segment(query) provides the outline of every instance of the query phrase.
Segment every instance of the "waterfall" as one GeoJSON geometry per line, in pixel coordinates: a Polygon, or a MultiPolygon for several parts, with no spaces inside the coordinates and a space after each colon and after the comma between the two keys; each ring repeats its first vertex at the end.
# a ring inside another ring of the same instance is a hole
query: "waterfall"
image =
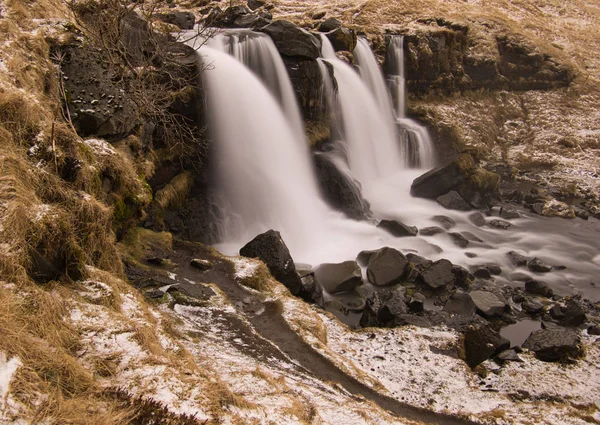
{"type": "Polygon", "coordinates": [[[286,117],[290,122],[298,139],[304,141],[305,136],[303,123],[292,85],[282,60],[271,38],[265,34],[242,29],[223,30],[208,41],[208,45],[213,48],[229,54],[233,56],[256,74],[284,109],[286,117]]]}
{"type": "Polygon", "coordinates": [[[224,242],[239,246],[268,229],[280,230],[287,244],[298,253],[312,242],[305,236],[311,232],[319,232],[328,210],[320,197],[306,144],[297,143],[294,131],[278,103],[265,86],[247,67],[229,55],[209,47],[201,47],[200,52],[205,63],[211,63],[214,69],[203,73],[204,84],[208,91],[208,112],[209,131],[215,143],[218,190],[226,201],[223,207],[226,219],[221,225],[221,232],[224,242]]]}
{"type": "MultiPolygon", "coordinates": [[[[381,178],[391,175],[401,166],[402,161],[396,140],[393,121],[386,119],[386,114],[382,112],[378,102],[367,85],[350,65],[337,58],[330,42],[325,35],[321,35],[323,57],[333,66],[338,88],[339,109],[338,113],[341,117],[341,133],[347,144],[350,169],[355,177],[366,187],[377,182],[381,178]]],[[[329,78],[328,72],[323,78],[329,78]]]]}
{"type": "Polygon", "coordinates": [[[393,102],[398,132],[401,143],[403,156],[406,166],[410,167],[427,169],[434,167],[435,159],[433,145],[432,141],[426,128],[416,121],[406,117],[406,83],[404,61],[404,36],[391,36],[387,51],[387,61],[389,70],[388,79],[389,92],[393,102]]]}

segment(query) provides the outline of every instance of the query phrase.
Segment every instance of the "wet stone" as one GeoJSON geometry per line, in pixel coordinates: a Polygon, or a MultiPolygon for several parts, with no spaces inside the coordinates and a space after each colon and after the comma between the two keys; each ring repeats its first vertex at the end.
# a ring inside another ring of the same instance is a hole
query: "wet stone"
{"type": "Polygon", "coordinates": [[[553,291],[548,286],[545,282],[537,280],[531,280],[525,281],[525,290],[527,293],[544,296],[545,297],[552,297],[553,291]]]}
{"type": "Polygon", "coordinates": [[[509,251],[506,255],[508,256],[512,263],[514,265],[518,267],[523,267],[527,265],[527,261],[528,261],[526,257],[520,254],[515,251],[509,251]]]}
{"type": "Polygon", "coordinates": [[[442,206],[447,209],[464,211],[468,211],[472,209],[470,205],[455,191],[451,191],[443,195],[436,198],[436,201],[442,206]]]}
{"type": "Polygon", "coordinates": [[[456,225],[455,221],[451,218],[446,216],[441,215],[437,215],[433,217],[433,220],[438,223],[444,228],[448,230],[452,228],[456,225]]]}
{"type": "Polygon", "coordinates": [[[580,344],[580,339],[578,331],[571,329],[559,329],[545,329],[536,331],[531,334],[523,346],[523,347],[533,351],[540,360],[549,362],[565,360],[569,358],[574,358],[579,356],[583,353],[580,344]]]}
{"type": "Polygon", "coordinates": [[[423,236],[431,236],[446,232],[441,227],[435,226],[429,226],[431,227],[427,227],[420,229],[420,235],[423,236]]]}
{"type": "Polygon", "coordinates": [[[522,308],[526,313],[531,315],[535,315],[539,314],[542,310],[543,309],[543,305],[539,302],[535,300],[528,300],[522,303],[522,308]]]}
{"type": "Polygon", "coordinates": [[[552,267],[543,262],[542,260],[538,258],[534,258],[533,260],[529,261],[528,266],[527,264],[528,269],[534,272],[541,273],[546,273],[551,271],[552,267]]]}
{"type": "Polygon", "coordinates": [[[501,316],[504,312],[505,307],[505,303],[500,300],[497,295],[493,293],[485,291],[472,291],[470,295],[478,311],[482,314],[487,317],[501,316]]]}
{"type": "Polygon", "coordinates": [[[417,236],[418,232],[417,228],[413,226],[408,226],[400,222],[393,220],[381,220],[377,227],[387,231],[394,236],[398,237],[417,236]]]}
{"type": "Polygon", "coordinates": [[[497,359],[501,362],[513,361],[517,362],[521,362],[523,361],[519,356],[517,352],[513,349],[508,349],[510,350],[505,350],[498,354],[497,359]]]}
{"type": "Polygon", "coordinates": [[[484,216],[479,212],[474,212],[468,216],[469,220],[476,226],[480,227],[484,225],[485,225],[486,221],[484,216]]]}
{"type": "Polygon", "coordinates": [[[202,271],[206,271],[212,268],[213,266],[211,262],[207,260],[199,259],[192,259],[190,263],[191,266],[197,269],[202,271]]]}
{"type": "Polygon", "coordinates": [[[428,268],[422,273],[421,277],[424,283],[430,287],[434,289],[440,288],[445,286],[454,282],[455,278],[452,272],[452,263],[447,260],[443,259],[435,262],[428,268]]]}
{"type": "Polygon", "coordinates": [[[448,233],[455,245],[461,248],[466,248],[469,244],[469,240],[462,235],[462,234],[455,232],[450,232],[452,233],[448,233]]]}
{"type": "Polygon", "coordinates": [[[444,311],[451,314],[468,315],[474,314],[476,310],[476,306],[471,297],[468,293],[461,291],[456,291],[450,298],[444,307],[444,311]]]}
{"type": "Polygon", "coordinates": [[[509,222],[503,220],[495,219],[489,222],[489,225],[494,228],[502,230],[507,230],[508,228],[512,226],[509,222]]]}
{"type": "Polygon", "coordinates": [[[516,211],[512,209],[503,207],[500,208],[499,215],[500,217],[506,220],[508,220],[520,218],[520,214],[516,211]]]}

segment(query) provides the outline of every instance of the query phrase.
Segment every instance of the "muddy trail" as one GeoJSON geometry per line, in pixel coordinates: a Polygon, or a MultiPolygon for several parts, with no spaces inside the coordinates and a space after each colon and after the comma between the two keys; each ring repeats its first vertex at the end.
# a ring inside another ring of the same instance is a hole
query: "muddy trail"
{"type": "Polygon", "coordinates": [[[128,276],[138,288],[145,287],[139,282],[156,281],[160,284],[171,284],[176,290],[189,297],[200,300],[207,300],[214,293],[210,288],[194,282],[208,282],[216,284],[234,306],[239,314],[243,315],[251,324],[255,332],[242,320],[234,315],[225,313],[222,319],[240,342],[235,346],[243,352],[261,361],[275,360],[289,365],[290,359],[301,373],[307,374],[321,381],[338,384],[351,395],[369,400],[398,417],[429,424],[444,425],[463,425],[477,423],[467,419],[433,412],[406,404],[378,392],[343,372],[335,364],[315,350],[290,328],[281,313],[281,308],[278,303],[264,301],[263,297],[244,288],[233,277],[234,269],[231,263],[214,255],[202,245],[180,241],[174,241],[174,251],[165,256],[172,262],[168,270],[177,274],[175,286],[173,280],[166,280],[164,276],[164,268],[160,266],[151,266],[158,272],[155,274],[129,268],[127,272],[128,276]],[[201,271],[191,266],[190,261],[195,258],[208,260],[214,265],[208,271],[201,271]]]}

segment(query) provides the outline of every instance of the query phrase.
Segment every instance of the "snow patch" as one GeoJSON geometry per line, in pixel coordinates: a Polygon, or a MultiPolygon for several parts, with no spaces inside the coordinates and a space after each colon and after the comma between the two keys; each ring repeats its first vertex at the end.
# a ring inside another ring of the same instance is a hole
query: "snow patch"
{"type": "Polygon", "coordinates": [[[251,259],[242,257],[229,257],[228,259],[234,264],[235,270],[234,276],[238,279],[242,279],[252,277],[256,272],[258,268],[259,264],[256,260],[251,259]]]}
{"type": "Polygon", "coordinates": [[[112,146],[104,140],[98,139],[87,139],[82,142],[90,147],[97,155],[103,156],[107,156],[116,154],[116,152],[112,146]]]}

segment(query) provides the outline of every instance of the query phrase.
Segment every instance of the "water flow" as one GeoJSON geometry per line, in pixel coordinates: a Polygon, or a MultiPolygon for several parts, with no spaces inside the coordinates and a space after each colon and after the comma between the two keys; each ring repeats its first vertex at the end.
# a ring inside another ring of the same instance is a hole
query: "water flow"
{"type": "Polygon", "coordinates": [[[388,81],[389,91],[393,102],[399,137],[401,142],[403,158],[407,167],[428,169],[433,167],[435,163],[435,157],[432,141],[426,128],[416,121],[406,117],[406,83],[404,61],[404,57],[403,36],[392,36],[387,51],[387,61],[389,65],[390,73],[388,76],[388,81]]]}
{"type": "MultiPolygon", "coordinates": [[[[394,173],[402,163],[400,153],[397,144],[393,124],[381,110],[379,104],[365,83],[350,65],[337,58],[330,42],[325,35],[321,35],[323,57],[334,67],[334,73],[338,86],[338,102],[342,137],[347,143],[350,169],[355,177],[366,187],[375,183],[380,179],[394,173]]],[[[328,72],[323,78],[329,78],[328,72]]]]}
{"type": "Polygon", "coordinates": [[[265,34],[242,29],[224,30],[209,40],[208,45],[213,48],[229,54],[233,56],[256,74],[282,106],[288,119],[292,126],[297,138],[303,142],[305,138],[303,123],[292,85],[283,62],[271,38],[265,34]]]}

